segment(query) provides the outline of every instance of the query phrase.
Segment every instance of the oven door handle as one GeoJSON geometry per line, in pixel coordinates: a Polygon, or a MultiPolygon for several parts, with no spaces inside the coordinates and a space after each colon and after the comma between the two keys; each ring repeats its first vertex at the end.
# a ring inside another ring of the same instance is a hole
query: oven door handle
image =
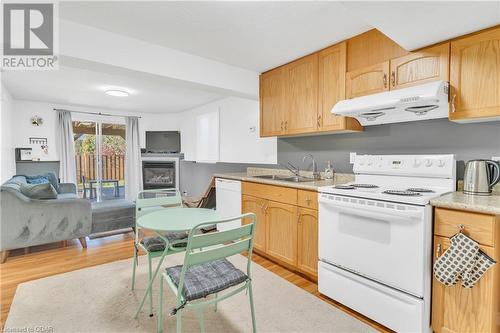
{"type": "Polygon", "coordinates": [[[376,218],[396,220],[402,220],[400,219],[409,220],[419,219],[422,215],[422,211],[410,211],[387,209],[382,209],[364,206],[345,206],[340,204],[328,202],[323,202],[329,206],[333,206],[335,210],[341,212],[356,216],[360,216],[368,218],[376,218]]]}

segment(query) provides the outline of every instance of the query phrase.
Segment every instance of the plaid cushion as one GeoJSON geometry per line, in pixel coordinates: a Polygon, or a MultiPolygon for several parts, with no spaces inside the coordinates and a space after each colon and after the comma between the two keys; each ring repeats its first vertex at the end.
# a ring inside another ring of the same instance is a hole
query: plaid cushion
{"type": "Polygon", "coordinates": [[[214,223],[214,225],[209,225],[205,227],[200,228],[201,233],[208,233],[217,231],[217,227],[214,223]]]}
{"type": "MultiPolygon", "coordinates": [[[[164,251],[165,247],[165,242],[158,236],[149,236],[145,237],[141,240],[141,244],[150,252],[164,251]]],[[[165,238],[166,237],[170,243],[174,243],[172,247],[187,247],[187,241],[188,234],[185,232],[170,232],[165,234],[165,238]],[[181,240],[185,240],[186,242],[179,242],[175,243],[176,242],[181,240]]]]}
{"type": "MultiPolygon", "coordinates": [[[[209,295],[226,289],[241,283],[247,280],[247,275],[245,274],[226,259],[223,259],[189,267],[186,273],[183,290],[183,295],[187,301],[203,298],[209,295]]],[[[178,286],[183,265],[179,265],[165,269],[167,273],[177,287],[178,286]]]]}

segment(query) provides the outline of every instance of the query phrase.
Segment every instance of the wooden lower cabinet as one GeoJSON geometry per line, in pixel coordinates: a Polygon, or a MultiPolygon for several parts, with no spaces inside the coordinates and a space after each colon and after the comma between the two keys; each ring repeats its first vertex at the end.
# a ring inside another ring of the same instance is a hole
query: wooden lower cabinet
{"type": "Polygon", "coordinates": [[[316,210],[304,208],[298,208],[298,257],[297,266],[299,270],[317,279],[318,253],[318,211],[316,210]]]}
{"type": "MultiPolygon", "coordinates": [[[[251,196],[247,195],[242,195],[242,213],[252,213],[256,214],[256,232],[254,240],[254,248],[261,251],[266,252],[266,224],[265,205],[268,204],[266,200],[251,196]]],[[[244,219],[243,224],[250,222],[244,219]]]]}
{"type": "Polygon", "coordinates": [[[267,254],[287,264],[294,266],[297,264],[297,207],[292,205],[269,201],[266,210],[267,244],[267,254]]]}
{"type": "Polygon", "coordinates": [[[254,243],[254,248],[259,254],[274,260],[290,269],[303,273],[313,279],[317,279],[318,243],[318,226],[317,193],[313,191],[299,190],[285,187],[243,182],[242,187],[242,213],[254,212],[257,217],[257,228],[254,243]]]}
{"type": "MultiPolygon", "coordinates": [[[[433,278],[432,285],[432,330],[437,333],[500,333],[500,268],[498,264],[488,270],[473,288],[463,288],[460,282],[453,286],[445,286],[433,278]]],[[[458,231],[458,227],[451,233],[449,224],[453,219],[457,225],[466,220],[464,233],[479,240],[481,250],[496,261],[500,263],[500,218],[490,215],[436,208],[435,216],[434,247],[433,256],[435,261],[450,245],[450,236],[458,231]],[[476,227],[475,221],[480,222],[487,218],[497,219],[494,228],[489,231],[493,235],[482,235],[492,237],[477,237],[481,234],[476,227]],[[482,241],[490,238],[494,240],[491,247],[481,243],[482,241]]]]}
{"type": "MultiPolygon", "coordinates": [[[[493,295],[495,270],[498,269],[494,265],[481,279],[474,287],[469,289],[462,287],[460,283],[450,287],[445,286],[433,278],[432,311],[432,327],[434,332],[439,333],[449,333],[454,332],[461,333],[472,332],[476,333],[485,332],[498,332],[499,319],[500,314],[494,312],[494,304],[500,296],[500,294],[493,295]]],[[[437,236],[434,237],[434,254],[442,253],[449,247],[450,243],[449,238],[437,236]]],[[[493,258],[495,249],[485,246],[481,246],[481,250],[493,258]]]]}

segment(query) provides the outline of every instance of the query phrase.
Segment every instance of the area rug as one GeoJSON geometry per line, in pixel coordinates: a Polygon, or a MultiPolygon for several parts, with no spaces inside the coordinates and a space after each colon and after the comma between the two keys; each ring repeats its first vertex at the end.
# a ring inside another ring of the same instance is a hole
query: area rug
{"type": "MultiPolygon", "coordinates": [[[[133,316],[146,287],[147,279],[147,258],[140,257],[135,291],[131,291],[132,259],[124,260],[49,277],[24,283],[18,286],[4,329],[11,332],[22,331],[65,333],[72,332],[156,332],[156,315],[150,318],[145,308],[136,321],[133,316]]],[[[258,265],[253,262],[252,269],[257,328],[258,332],[376,332],[373,328],[343,312],[258,265]]],[[[214,312],[212,307],[207,307],[204,312],[206,332],[251,332],[251,320],[248,296],[244,292],[218,303],[218,311],[214,312]]],[[[175,299],[169,287],[165,284],[164,332],[175,332],[175,317],[168,316],[168,312],[174,307],[175,299]]],[[[200,332],[195,312],[186,309],[183,315],[182,327],[184,332],[200,332]]],[[[183,254],[168,256],[164,265],[182,264],[183,254]]],[[[237,267],[245,271],[246,257],[238,255],[230,259],[237,267]]],[[[158,309],[158,298],[159,280],[154,283],[154,309],[158,309]]]]}

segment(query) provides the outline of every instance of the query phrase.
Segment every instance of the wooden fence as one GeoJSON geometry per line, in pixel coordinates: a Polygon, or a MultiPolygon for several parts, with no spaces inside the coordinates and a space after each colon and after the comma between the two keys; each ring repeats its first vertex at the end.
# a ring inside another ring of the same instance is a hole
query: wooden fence
{"type": "MultiPolygon", "coordinates": [[[[124,175],[125,159],[124,155],[102,155],[102,179],[109,179],[124,180],[124,175]]],[[[92,154],[84,154],[80,155],[76,155],[76,163],[77,179],[80,183],[83,175],[86,180],[94,180],[97,178],[96,161],[96,155],[92,154]]]]}

